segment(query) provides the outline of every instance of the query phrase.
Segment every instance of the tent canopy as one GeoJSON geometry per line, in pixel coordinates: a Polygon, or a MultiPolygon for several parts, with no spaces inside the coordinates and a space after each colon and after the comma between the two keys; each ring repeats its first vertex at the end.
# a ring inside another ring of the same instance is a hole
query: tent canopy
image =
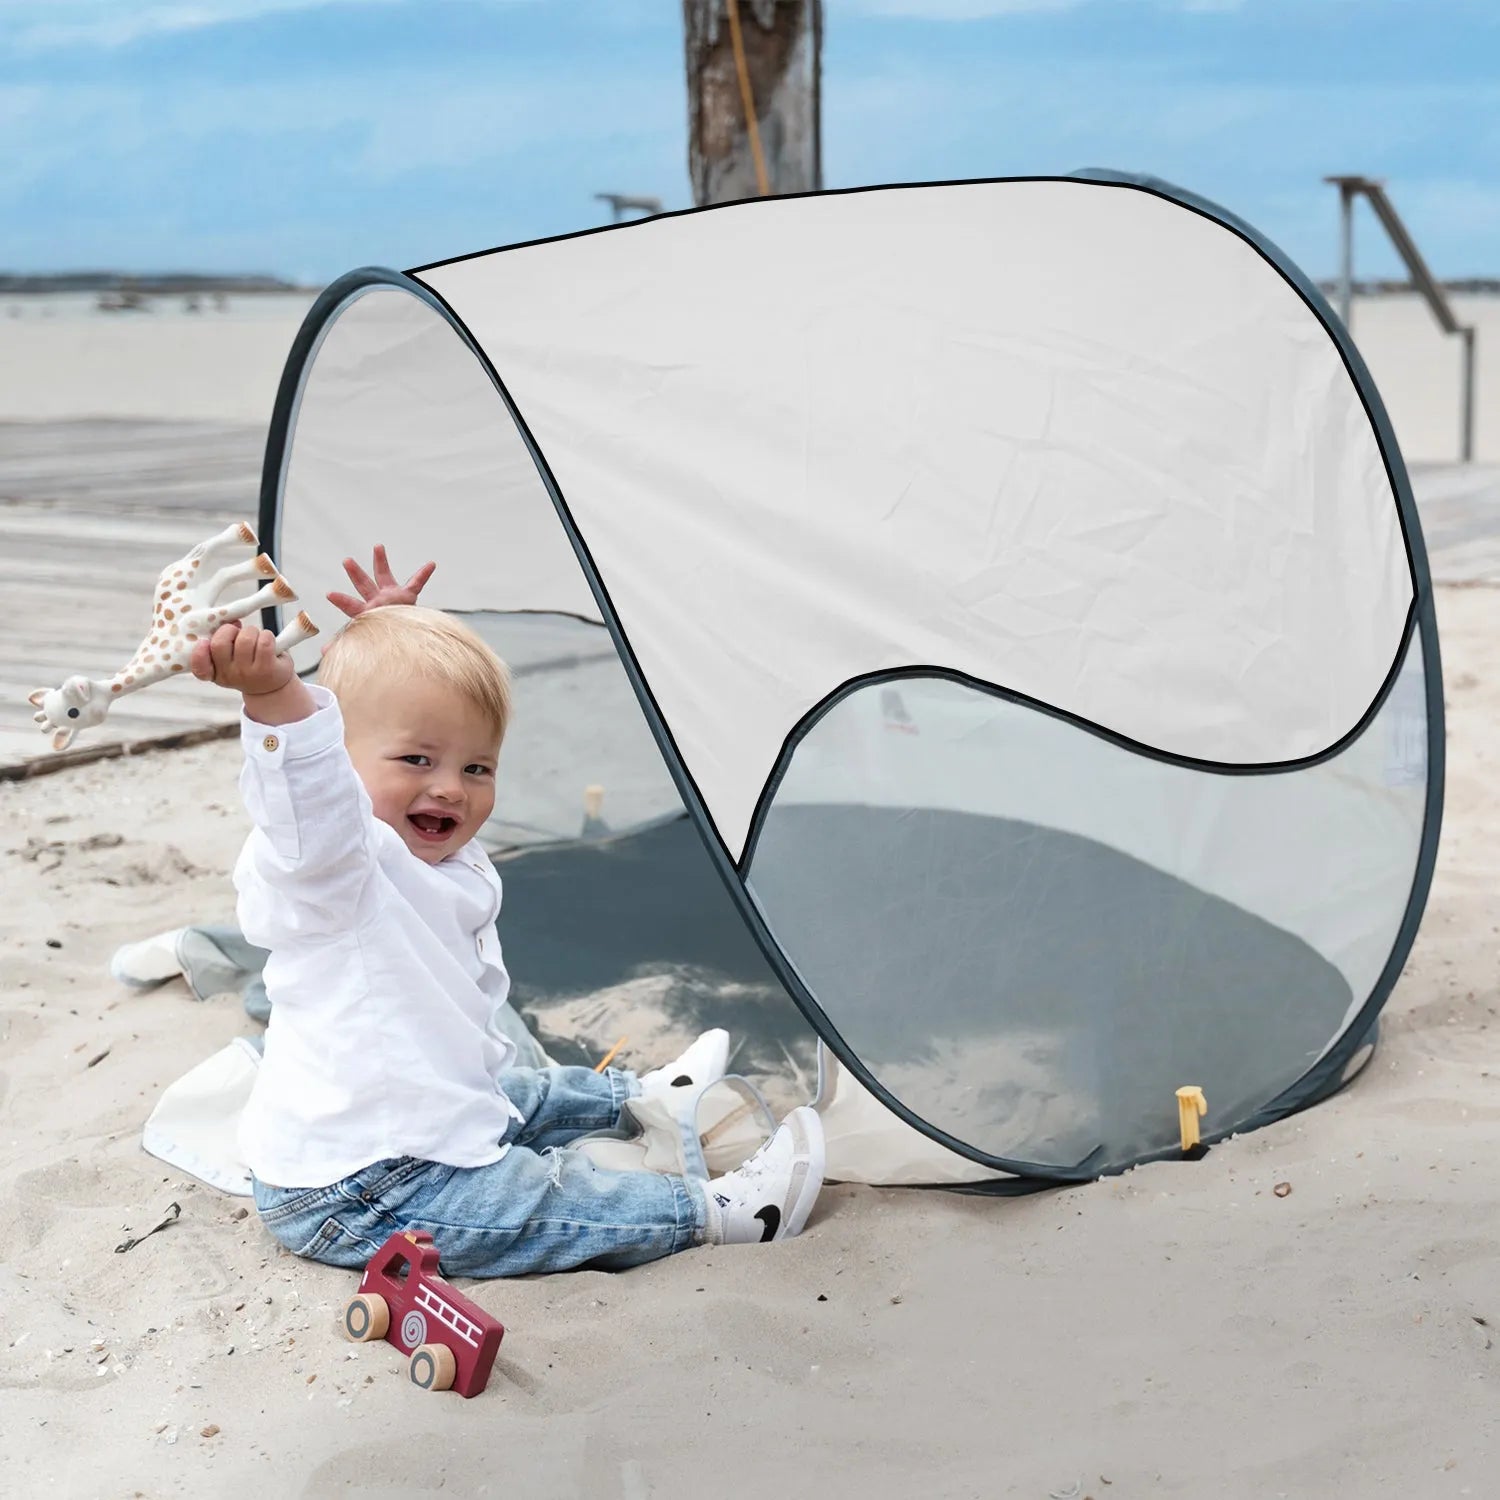
{"type": "Polygon", "coordinates": [[[470,616],[517,668],[519,711],[503,767],[497,843],[566,841],[583,785],[605,785],[615,835],[685,815],[772,972],[877,1106],[983,1170],[1080,1177],[1167,1149],[1175,1132],[1175,1087],[1201,1084],[1221,1134],[1301,1101],[1341,1075],[1398,973],[1425,899],[1441,798],[1441,698],[1430,590],[1410,488],[1372,381],[1322,297],[1276,250],[1224,211],[1156,182],[1090,176],[927,185],[750,201],[468,256],[410,273],[359,271],[331,287],[311,313],[289,361],[267,457],[263,533],[310,598],[337,584],[338,560],[370,537],[440,562],[425,599],[470,616]]]}

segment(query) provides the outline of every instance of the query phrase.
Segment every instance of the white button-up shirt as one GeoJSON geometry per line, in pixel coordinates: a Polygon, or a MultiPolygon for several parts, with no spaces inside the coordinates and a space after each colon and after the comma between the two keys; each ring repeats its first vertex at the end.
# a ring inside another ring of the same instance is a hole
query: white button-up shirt
{"type": "Polygon", "coordinates": [[[344,747],[342,715],[330,691],[312,687],[318,710],[305,720],[274,727],[242,719],[242,794],[254,826],[235,866],[239,921],[248,940],[271,951],[264,976],[271,1007],[263,1061],[241,1124],[241,1146],[250,1169],[264,1182],[285,1187],[326,1186],[377,1160],[409,1156],[467,1168],[495,1162],[506,1153],[499,1141],[517,1112],[497,1080],[517,1054],[494,1020],[510,989],[494,925],[501,903],[501,881],[476,841],[434,865],[414,856],[394,829],[378,820],[344,747]]]}

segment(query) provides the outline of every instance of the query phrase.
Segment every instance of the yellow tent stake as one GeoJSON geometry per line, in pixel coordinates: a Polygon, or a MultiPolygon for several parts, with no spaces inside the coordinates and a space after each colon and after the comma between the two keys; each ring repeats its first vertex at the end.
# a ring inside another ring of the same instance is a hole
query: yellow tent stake
{"type": "Polygon", "coordinates": [[[1178,1106],[1182,1150],[1186,1154],[1199,1144],[1199,1118],[1206,1113],[1207,1107],[1202,1088],[1198,1086],[1183,1086],[1176,1091],[1178,1106]]]}
{"type": "Polygon", "coordinates": [[[608,1066],[628,1040],[628,1036],[622,1036],[598,1064],[594,1068],[595,1073],[602,1073],[608,1066]]]}

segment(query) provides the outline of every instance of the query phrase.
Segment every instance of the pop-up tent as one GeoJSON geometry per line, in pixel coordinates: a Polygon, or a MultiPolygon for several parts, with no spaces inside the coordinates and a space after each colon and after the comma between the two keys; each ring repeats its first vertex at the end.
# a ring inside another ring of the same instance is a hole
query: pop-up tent
{"type": "Polygon", "coordinates": [[[440,562],[424,601],[468,616],[516,666],[518,707],[491,840],[508,876],[502,938],[523,987],[528,963],[576,965],[615,911],[724,951],[795,1005],[832,1060],[823,1088],[833,1176],[1000,1185],[1085,1179],[1174,1149],[1181,1085],[1205,1090],[1207,1140],[1265,1123],[1325,1095],[1359,1068],[1420,920],[1438,836],[1442,777],[1441,690],[1431,589],[1413,500],[1389,422],[1359,353],[1314,286],[1264,238],[1222,209],[1150,179],[1085,175],[906,186],[741,202],[484,252],[409,271],[357,270],[327,288],[297,336],[278,399],[265,468],[261,535],[310,599],[339,584],[339,559],[379,539],[399,558],[440,562]],[[579,823],[590,784],[605,790],[587,831],[579,823]]]}

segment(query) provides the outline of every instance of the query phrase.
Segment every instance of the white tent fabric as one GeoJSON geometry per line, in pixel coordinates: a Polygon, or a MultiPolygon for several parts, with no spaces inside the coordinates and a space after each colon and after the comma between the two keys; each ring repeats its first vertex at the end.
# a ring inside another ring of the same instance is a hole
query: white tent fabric
{"type": "Polygon", "coordinates": [[[928,664],[996,683],[1168,755],[1237,766],[1294,761],[1324,752],[1361,723],[1393,667],[1413,597],[1412,578],[1384,460],[1356,386],[1316,314],[1260,252],[1224,226],[1153,193],[1075,180],[908,188],[748,204],[468,258],[421,273],[485,351],[546,458],[664,720],[728,851],[741,854],[756,802],[788,733],[824,697],[861,674],[928,664]]]}

